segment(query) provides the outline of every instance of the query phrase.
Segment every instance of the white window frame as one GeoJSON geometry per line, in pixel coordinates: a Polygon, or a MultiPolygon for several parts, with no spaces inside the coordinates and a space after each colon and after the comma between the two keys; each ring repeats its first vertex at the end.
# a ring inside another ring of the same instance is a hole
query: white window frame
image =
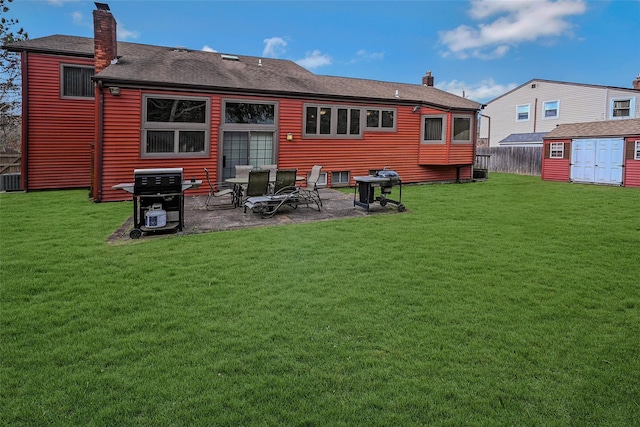
{"type": "Polygon", "coordinates": [[[560,101],[558,100],[553,100],[551,101],[547,101],[543,102],[543,115],[542,119],[558,119],[559,117],[560,101]],[[549,111],[555,111],[555,115],[551,116],[548,116],[547,113],[549,111]],[[549,108],[549,104],[554,104],[555,102],[555,108],[549,108]]]}
{"type": "Polygon", "coordinates": [[[453,144],[470,144],[473,142],[474,128],[474,119],[472,115],[458,114],[453,114],[451,120],[452,120],[451,125],[451,139],[453,144]],[[461,118],[469,120],[469,135],[468,139],[455,139],[455,131],[454,133],[455,123],[456,119],[460,119],[461,118]]]}
{"type": "Polygon", "coordinates": [[[636,140],[635,142],[634,159],[635,160],[640,160],[640,140],[636,140]]]}
{"type": "Polygon", "coordinates": [[[167,95],[155,93],[145,93],[142,97],[141,146],[141,157],[146,158],[188,158],[207,157],[210,150],[211,101],[209,97],[167,95]],[[147,122],[147,98],[171,99],[205,101],[206,107],[205,119],[204,123],[174,122],[147,122]],[[174,151],[169,153],[151,153],[147,152],[147,133],[150,131],[174,131],[174,151]],[[199,131],[204,132],[204,146],[202,152],[179,152],[179,136],[181,131],[199,131]]]}
{"type": "Polygon", "coordinates": [[[530,120],[531,114],[531,104],[522,104],[516,106],[515,118],[516,122],[525,122],[530,120]],[[520,109],[522,108],[526,108],[527,117],[521,119],[520,116],[520,109]]]}
{"type": "Polygon", "coordinates": [[[550,147],[549,156],[550,159],[563,159],[564,157],[564,152],[565,144],[562,142],[558,142],[554,143],[550,143],[550,147]]]}
{"type": "Polygon", "coordinates": [[[636,97],[626,97],[624,98],[613,98],[610,100],[609,111],[609,118],[612,120],[622,120],[627,119],[634,118],[635,114],[635,105],[636,97]],[[614,111],[615,103],[622,101],[629,101],[629,116],[614,116],[614,111]]]}
{"type": "Polygon", "coordinates": [[[426,144],[444,144],[446,143],[447,119],[447,114],[435,114],[433,115],[423,115],[421,122],[421,143],[426,144]],[[442,118],[442,132],[440,140],[426,140],[425,129],[425,121],[428,119],[435,119],[438,118],[442,118]]]}

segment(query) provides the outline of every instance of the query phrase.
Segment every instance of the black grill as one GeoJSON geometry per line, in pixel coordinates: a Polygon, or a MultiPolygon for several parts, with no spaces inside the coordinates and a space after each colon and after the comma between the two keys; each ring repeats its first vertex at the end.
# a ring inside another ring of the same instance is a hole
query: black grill
{"type": "Polygon", "coordinates": [[[183,172],[183,168],[161,168],[157,169],[134,169],[134,195],[146,195],[173,194],[182,192],[183,172]]]}

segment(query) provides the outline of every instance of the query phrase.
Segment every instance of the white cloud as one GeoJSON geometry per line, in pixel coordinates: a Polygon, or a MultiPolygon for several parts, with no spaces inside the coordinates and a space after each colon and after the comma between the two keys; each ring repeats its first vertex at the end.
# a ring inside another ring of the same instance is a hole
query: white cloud
{"type": "Polygon", "coordinates": [[[332,63],[332,59],[330,56],[323,54],[318,50],[314,50],[313,52],[307,52],[306,57],[302,59],[294,61],[299,65],[305,68],[310,69],[314,69],[323,66],[329,65],[332,63]]]}
{"type": "Polygon", "coordinates": [[[360,49],[356,54],[356,58],[351,61],[352,62],[372,61],[385,59],[384,58],[384,52],[368,52],[364,49],[360,49]]]}
{"type": "Polygon", "coordinates": [[[84,15],[80,12],[74,12],[70,15],[72,16],[72,20],[75,25],[82,26],[91,26],[91,24],[90,24],[84,20],[84,15]]]}
{"type": "Polygon", "coordinates": [[[264,47],[262,56],[266,57],[277,58],[281,55],[286,51],[287,42],[284,38],[278,37],[273,37],[264,40],[265,47],[264,47]]]}
{"type": "Polygon", "coordinates": [[[124,40],[137,39],[140,35],[139,31],[134,31],[126,29],[122,24],[118,22],[117,25],[117,38],[120,40],[124,40]]]}
{"type": "Polygon", "coordinates": [[[518,86],[516,83],[510,83],[505,85],[496,83],[493,79],[487,79],[476,83],[470,84],[460,81],[454,80],[449,82],[445,81],[436,84],[434,87],[456,95],[465,97],[478,102],[487,102],[513,89],[518,86]]]}
{"type": "Polygon", "coordinates": [[[204,45],[201,50],[206,52],[210,52],[214,53],[218,51],[214,49],[207,45],[204,45]]]}
{"type": "Polygon", "coordinates": [[[469,14],[474,20],[483,21],[493,17],[493,21],[481,22],[475,27],[461,25],[455,29],[439,33],[440,41],[447,49],[443,56],[454,56],[465,59],[470,56],[485,59],[491,59],[504,56],[511,47],[523,42],[532,42],[542,38],[558,36],[571,33],[572,24],[566,20],[571,16],[586,13],[586,0],[526,0],[521,1],[505,0],[472,0],[469,14]]]}

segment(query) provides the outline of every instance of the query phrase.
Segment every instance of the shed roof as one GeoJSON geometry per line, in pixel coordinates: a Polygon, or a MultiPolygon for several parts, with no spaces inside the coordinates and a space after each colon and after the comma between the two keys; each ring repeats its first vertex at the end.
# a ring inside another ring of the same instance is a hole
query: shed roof
{"type": "MultiPolygon", "coordinates": [[[[184,87],[261,94],[308,96],[319,98],[332,98],[379,101],[398,104],[417,103],[443,108],[470,110],[478,110],[481,104],[430,86],[320,75],[314,74],[290,60],[233,55],[171,47],[166,47],[124,42],[117,42],[118,62],[109,66],[96,75],[96,79],[109,83],[171,87],[184,87]]],[[[27,51],[93,58],[94,48],[93,39],[66,35],[54,35],[15,43],[6,47],[12,51],[27,51]]]]}
{"type": "Polygon", "coordinates": [[[609,137],[640,136],[640,119],[626,119],[622,120],[613,120],[590,122],[566,124],[559,125],[545,136],[545,139],[580,138],[589,137],[609,137]]]}

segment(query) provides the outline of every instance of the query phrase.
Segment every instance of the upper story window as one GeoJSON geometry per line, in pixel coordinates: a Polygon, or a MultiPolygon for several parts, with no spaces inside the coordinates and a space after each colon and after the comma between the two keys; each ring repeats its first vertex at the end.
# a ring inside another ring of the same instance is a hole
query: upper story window
{"type": "Polygon", "coordinates": [[[530,104],[525,104],[527,105],[520,105],[516,107],[516,121],[527,121],[529,120],[530,112],[530,104]]]}
{"type": "Polygon", "coordinates": [[[396,122],[395,118],[396,114],[396,110],[392,109],[366,109],[366,124],[367,130],[382,130],[395,131],[396,127],[396,122]]]}
{"type": "Polygon", "coordinates": [[[353,138],[362,136],[361,117],[361,109],[352,107],[313,105],[305,105],[304,112],[304,136],[310,136],[332,138],[342,138],[349,137],[353,138]]]}
{"type": "Polygon", "coordinates": [[[543,117],[546,118],[558,118],[559,114],[559,101],[547,101],[543,103],[543,117]]]}
{"type": "Polygon", "coordinates": [[[636,160],[640,160],[640,140],[636,140],[638,141],[635,141],[634,159],[636,160]]]}
{"type": "Polygon", "coordinates": [[[422,143],[443,144],[446,142],[446,115],[435,115],[431,116],[423,116],[422,136],[421,139],[422,143]]]}
{"type": "Polygon", "coordinates": [[[552,158],[556,159],[560,159],[564,158],[564,143],[551,143],[550,146],[550,153],[549,157],[552,158]]]}
{"type": "Polygon", "coordinates": [[[634,114],[635,106],[635,98],[628,98],[624,99],[612,99],[610,106],[610,119],[621,119],[632,118],[634,114]]]}
{"type": "Polygon", "coordinates": [[[143,126],[142,155],[181,157],[204,155],[208,149],[209,142],[210,98],[194,97],[180,97],[166,96],[158,97],[146,94],[143,98],[143,126]]]}
{"type": "Polygon", "coordinates": [[[94,68],[90,67],[73,65],[61,65],[61,93],[62,97],[87,98],[94,98],[94,84],[91,78],[94,73],[94,68]]]}
{"type": "Polygon", "coordinates": [[[274,125],[276,116],[276,103],[255,103],[239,101],[225,101],[224,106],[224,124],[261,124],[274,125]]]}
{"type": "Polygon", "coordinates": [[[472,116],[459,116],[453,115],[453,126],[452,143],[472,143],[472,116]]]}

